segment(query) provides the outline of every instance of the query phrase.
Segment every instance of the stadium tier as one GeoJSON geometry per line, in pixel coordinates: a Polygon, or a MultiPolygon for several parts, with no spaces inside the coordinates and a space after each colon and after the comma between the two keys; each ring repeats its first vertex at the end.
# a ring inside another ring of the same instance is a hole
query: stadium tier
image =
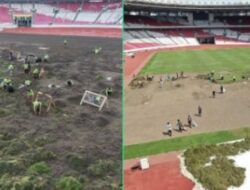
{"type": "Polygon", "coordinates": [[[14,23],[14,14],[28,14],[32,15],[32,25],[44,25],[77,24],[121,24],[122,20],[122,10],[121,3],[114,2],[114,3],[94,2],[92,3],[88,2],[86,3],[53,3],[49,4],[35,3],[12,3],[0,4],[0,24],[9,24],[14,23]]]}
{"type": "Polygon", "coordinates": [[[189,5],[194,6],[192,5],[203,6],[222,6],[227,5],[225,6],[243,5],[249,5],[250,3],[248,0],[197,0],[199,1],[195,0],[127,0],[127,2],[133,2],[137,3],[138,2],[145,3],[149,3],[161,5],[163,4],[168,5],[180,5],[178,6],[185,5],[189,5]]]}
{"type": "Polygon", "coordinates": [[[232,1],[222,0],[197,1],[191,0],[160,0],[156,1],[148,0],[126,0],[125,5],[125,51],[136,51],[163,48],[171,48],[187,46],[197,46],[203,44],[246,44],[250,43],[250,1],[246,0],[236,0],[232,1]]]}

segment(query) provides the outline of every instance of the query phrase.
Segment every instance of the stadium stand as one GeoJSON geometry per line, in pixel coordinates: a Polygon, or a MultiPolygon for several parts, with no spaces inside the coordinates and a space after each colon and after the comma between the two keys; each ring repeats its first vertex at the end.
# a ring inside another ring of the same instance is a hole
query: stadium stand
{"type": "Polygon", "coordinates": [[[33,18],[32,23],[34,25],[49,25],[72,24],[121,24],[122,18],[122,7],[121,3],[113,2],[115,3],[99,3],[101,2],[92,3],[88,2],[83,4],[79,3],[64,3],[52,4],[34,3],[36,4],[28,3],[13,3],[9,4],[5,3],[0,4],[0,23],[12,23],[12,19],[13,14],[32,14],[33,18]]]}
{"type": "Polygon", "coordinates": [[[156,1],[148,0],[126,0],[125,5],[125,51],[137,51],[160,48],[168,48],[188,46],[196,46],[204,43],[221,44],[246,44],[250,43],[250,1],[244,0],[235,0],[231,1],[223,0],[211,0],[207,1],[203,0],[198,1],[194,0],[160,0],[156,1]]]}

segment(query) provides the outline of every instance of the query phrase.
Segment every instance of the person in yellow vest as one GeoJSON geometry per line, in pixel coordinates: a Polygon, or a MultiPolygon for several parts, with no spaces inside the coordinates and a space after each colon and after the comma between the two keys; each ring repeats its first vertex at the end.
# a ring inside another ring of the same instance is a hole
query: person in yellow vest
{"type": "Polygon", "coordinates": [[[95,48],[94,51],[95,55],[99,54],[101,52],[102,48],[100,46],[99,48],[95,48]]]}
{"type": "Polygon", "coordinates": [[[29,86],[33,83],[29,80],[25,80],[24,83],[25,86],[29,86]]]}
{"type": "Polygon", "coordinates": [[[99,105],[101,102],[101,97],[100,96],[96,96],[94,100],[94,104],[95,103],[99,105]]]}
{"type": "Polygon", "coordinates": [[[68,43],[68,42],[65,38],[64,43],[64,47],[67,47],[68,43]]]}
{"type": "Polygon", "coordinates": [[[24,71],[25,75],[26,74],[30,73],[31,68],[30,63],[26,63],[23,65],[24,71]]]}
{"type": "Polygon", "coordinates": [[[49,55],[47,54],[45,55],[44,56],[44,62],[48,62],[49,60],[49,55]]]}
{"type": "Polygon", "coordinates": [[[30,89],[28,90],[27,91],[26,95],[27,99],[27,103],[33,102],[35,95],[33,90],[31,89],[30,89]]]}
{"type": "Polygon", "coordinates": [[[1,84],[1,87],[5,90],[8,88],[6,87],[12,85],[12,83],[11,79],[7,78],[4,78],[4,79],[1,84]]]}
{"type": "Polygon", "coordinates": [[[105,93],[107,97],[112,95],[113,91],[113,90],[111,87],[107,87],[105,91],[105,93]]]}
{"type": "Polygon", "coordinates": [[[27,91],[27,97],[32,97],[33,100],[34,95],[34,91],[31,89],[27,91]]]}
{"type": "Polygon", "coordinates": [[[15,91],[15,89],[13,85],[12,86],[12,82],[11,79],[7,78],[5,78],[1,84],[1,85],[5,91],[9,92],[10,93],[14,93],[15,91]]]}
{"type": "Polygon", "coordinates": [[[8,71],[9,75],[11,75],[12,77],[13,73],[14,67],[11,63],[8,67],[8,71]]]}
{"type": "Polygon", "coordinates": [[[42,102],[41,102],[37,100],[36,100],[34,101],[33,102],[33,110],[36,115],[40,115],[42,110],[42,102]]]}

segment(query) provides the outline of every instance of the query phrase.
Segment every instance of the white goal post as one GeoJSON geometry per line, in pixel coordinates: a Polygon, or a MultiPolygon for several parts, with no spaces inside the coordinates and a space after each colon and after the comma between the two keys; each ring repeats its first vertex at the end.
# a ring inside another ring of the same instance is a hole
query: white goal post
{"type": "Polygon", "coordinates": [[[86,90],[83,95],[81,100],[80,105],[82,105],[84,103],[94,106],[94,107],[98,107],[100,112],[107,101],[107,97],[101,94],[99,94],[89,91],[86,90]]]}

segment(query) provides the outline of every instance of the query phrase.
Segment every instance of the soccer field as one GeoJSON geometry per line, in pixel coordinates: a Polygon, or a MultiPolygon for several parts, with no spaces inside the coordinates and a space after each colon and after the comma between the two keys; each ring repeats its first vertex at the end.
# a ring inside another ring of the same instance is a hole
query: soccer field
{"type": "Polygon", "coordinates": [[[151,74],[160,74],[181,72],[182,71],[190,73],[205,73],[214,71],[216,75],[223,74],[225,77],[225,81],[230,81],[234,75],[237,79],[241,79],[242,75],[249,77],[250,75],[250,48],[232,48],[230,49],[220,49],[198,50],[174,51],[162,52],[155,54],[148,64],[143,68],[140,74],[142,75],[151,74]]]}

